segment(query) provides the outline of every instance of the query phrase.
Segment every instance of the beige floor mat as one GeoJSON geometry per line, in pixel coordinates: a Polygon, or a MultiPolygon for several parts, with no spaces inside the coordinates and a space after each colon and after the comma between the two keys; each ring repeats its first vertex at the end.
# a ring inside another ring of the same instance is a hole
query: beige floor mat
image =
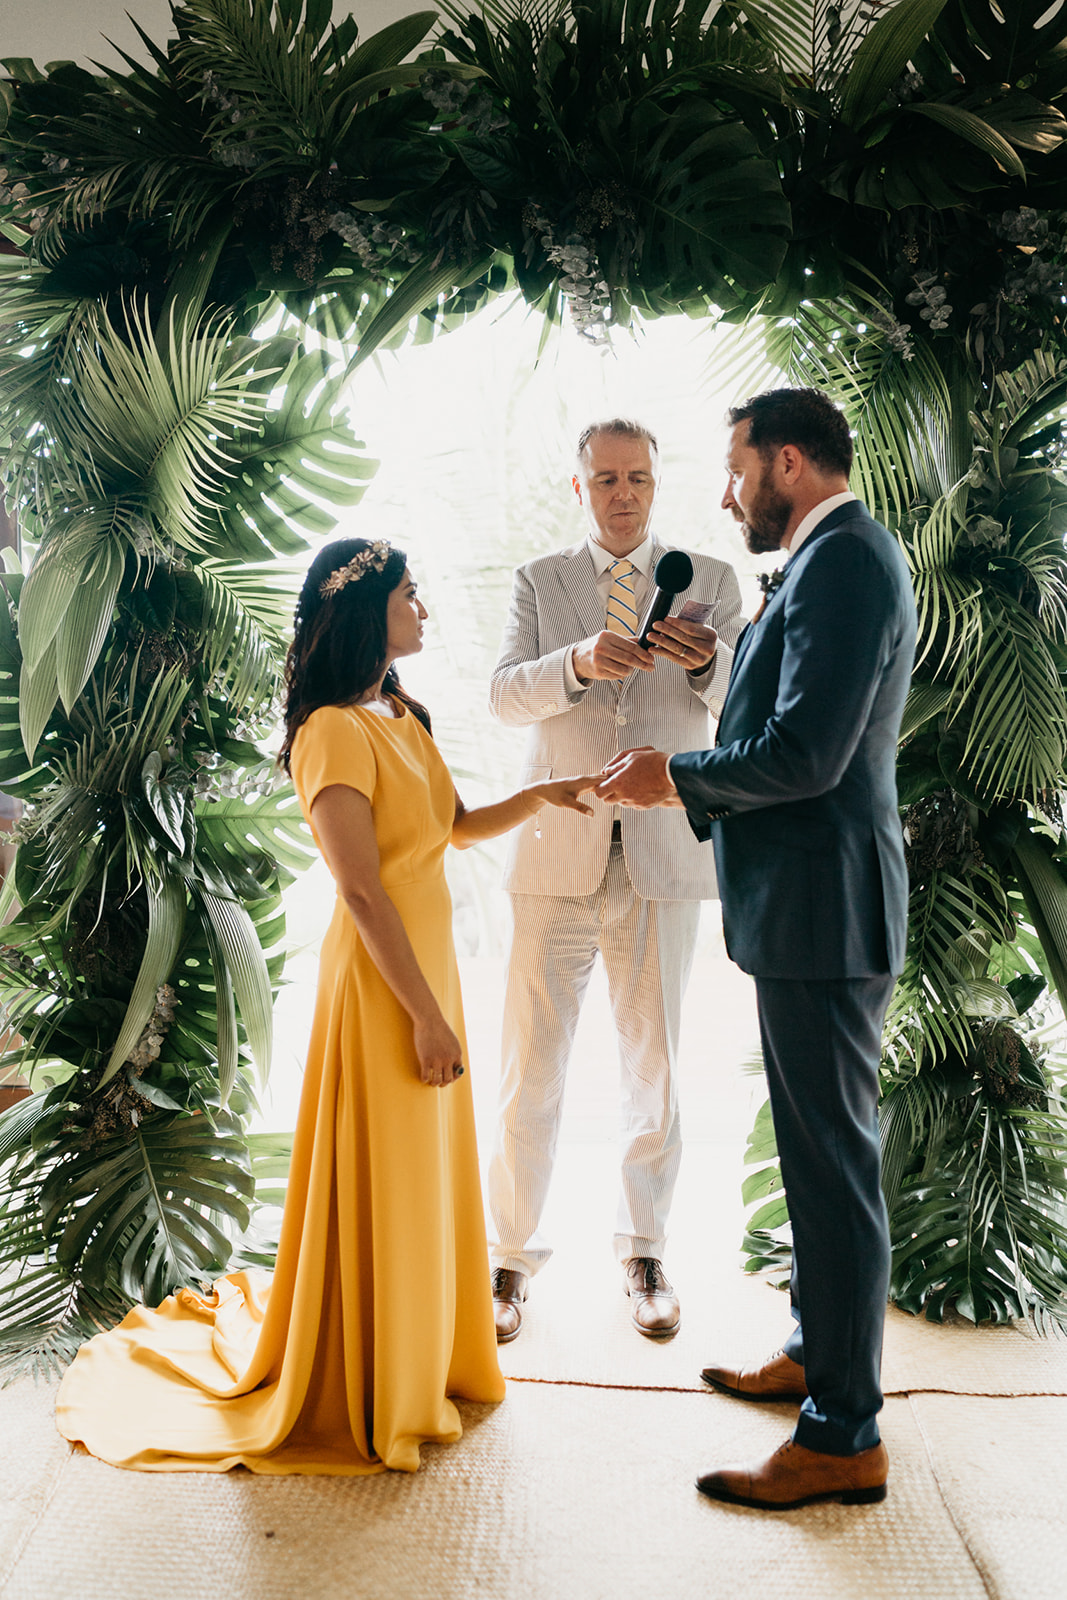
{"type": "Polygon", "coordinates": [[[24,1550],[3,1600],[200,1600],[206,1594],[274,1600],[503,1600],[518,1594],[532,1600],[710,1600],[775,1594],[785,1582],[795,1600],[895,1600],[912,1595],[948,1600],[977,1600],[986,1592],[941,1503],[918,1428],[906,1400],[887,1405],[884,1430],[893,1460],[891,1497],[881,1506],[846,1508],[830,1504],[772,1515],[705,1502],[692,1488],[692,1477],[717,1461],[763,1454],[778,1445],[791,1422],[788,1408],[757,1409],[719,1398],[517,1384],[499,1409],[466,1407],[467,1435],[452,1449],[426,1449],[422,1471],[361,1480],[148,1475],[116,1471],[85,1456],[72,1457],[42,1524],[24,1550]]]}
{"type": "Polygon", "coordinates": [[[23,1380],[0,1391],[0,1589],[27,1540],[40,1524],[68,1460],[69,1447],[55,1430],[53,1418],[55,1386],[23,1380]]]}
{"type": "Polygon", "coordinates": [[[1067,1590],[1064,1545],[1067,1528],[1067,1402],[1064,1398],[993,1399],[960,1403],[947,1395],[914,1396],[911,1404],[949,1515],[971,1554],[993,1600],[1022,1596],[1027,1600],[1061,1600],[1067,1590]]]}
{"type": "MultiPolygon", "coordinates": [[[[500,1352],[504,1371],[510,1378],[642,1388],[700,1389],[699,1370],[709,1362],[748,1364],[779,1347],[791,1325],[786,1295],[741,1272],[737,1244],[741,1229],[737,1160],[719,1145],[691,1141],[686,1145],[665,1265],[682,1300],[683,1323],[677,1337],[660,1344],[643,1338],[631,1328],[622,1275],[610,1252],[610,1239],[617,1158],[612,1144],[561,1145],[545,1229],[560,1247],[532,1282],[522,1335],[500,1352]]],[[[886,1394],[925,1391],[985,1395],[1067,1394],[1067,1339],[1041,1339],[1018,1327],[975,1327],[959,1317],[940,1326],[891,1308],[887,1316],[883,1376],[886,1394]]]]}

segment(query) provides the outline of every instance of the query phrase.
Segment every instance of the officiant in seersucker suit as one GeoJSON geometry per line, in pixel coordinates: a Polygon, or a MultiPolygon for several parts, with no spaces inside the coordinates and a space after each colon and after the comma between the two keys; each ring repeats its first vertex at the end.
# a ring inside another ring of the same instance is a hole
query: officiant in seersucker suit
{"type": "Polygon", "coordinates": [[[907,879],[895,778],[896,745],[914,657],[916,617],[909,575],[898,544],[847,489],[853,448],[845,420],[824,395],[810,389],[767,392],[732,410],[724,507],[734,513],[751,551],[789,550],[782,583],[739,640],[715,748],[672,756],[640,751],[618,757],[598,792],[615,804],[684,806],[697,837],[714,837],[728,954],[755,979],[764,1058],[793,1238],[793,1331],[782,1350],[756,1368],[707,1367],[701,1375],[712,1387],[748,1401],[802,1401],[794,1435],[766,1461],[720,1468],[697,1481],[709,1497],[779,1509],[829,1497],[855,1504],[884,1497],[888,1462],[878,1431],[880,1355],[889,1272],[889,1237],[880,1184],[877,1108],[881,1029],[906,940],[907,879]]]}
{"type": "MultiPolygon", "coordinates": [[[[578,1012],[598,950],[604,961],[618,1037],[623,1087],[623,1152],[615,1241],[635,1327],[647,1337],[668,1337],[679,1326],[679,1302],[661,1266],[667,1219],[682,1149],[674,1068],[682,997],[692,957],[701,900],[716,894],[713,863],[680,814],[619,812],[593,799],[594,815],[539,813],[515,834],[504,878],[514,912],[505,1000],[501,1107],[489,1176],[494,1298],[498,1338],[503,1344],[519,1335],[529,1282],[552,1252],[539,1226],[553,1167],[565,1078],[578,1012]]],[[[737,578],[728,563],[692,551],[693,581],[677,599],[704,603],[705,621],[664,620],[647,650],[633,637],[661,557],[670,550],[650,529],[659,480],[657,441],[642,424],[615,418],[586,428],[579,441],[573,486],[587,517],[588,538],[518,567],[490,699],[493,712],[503,724],[528,727],[524,782],[555,774],[596,772],[623,747],[646,742],[674,751],[709,743],[742,622],[737,578]]],[[[586,1308],[576,1303],[569,1313],[578,1321],[586,1308]]]]}

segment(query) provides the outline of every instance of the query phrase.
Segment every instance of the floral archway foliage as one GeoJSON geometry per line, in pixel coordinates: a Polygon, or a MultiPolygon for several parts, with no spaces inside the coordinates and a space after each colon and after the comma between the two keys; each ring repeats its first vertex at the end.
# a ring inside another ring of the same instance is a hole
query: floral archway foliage
{"type": "MultiPolygon", "coordinates": [[[[0,281],[0,417],[4,492],[33,560],[9,575],[0,620],[0,785],[27,799],[0,973],[15,1062],[40,1090],[0,1118],[4,1263],[14,1271],[0,1303],[9,1349],[59,1359],[94,1324],[238,1259],[270,1259],[248,1223],[284,1158],[284,1142],[248,1138],[253,1063],[267,1065],[271,993],[280,975],[280,887],[308,854],[289,791],[276,788],[263,747],[276,699],[295,557],[359,496],[373,468],[334,397],[373,350],[449,330],[510,287],[551,323],[568,314],[594,343],[638,317],[676,313],[737,323],[729,370],[740,388],[772,371],[830,387],[854,420],[861,492],[905,543],[924,625],[900,768],[916,889],[908,963],[887,1037],[884,1119],[898,1299],[937,1316],[950,1303],[976,1317],[1064,1316],[1063,1121],[1032,1020],[1048,990],[1067,995],[1067,901],[1060,806],[1067,740],[1063,445],[1067,8],[1038,0],[877,0],[627,4],[625,0],[500,0],[415,14],[366,39],[325,0],[192,0],[173,9],[173,35],[115,69],[5,62],[0,281]]],[[[774,1259],[784,1213],[764,1123],[753,1134],[751,1262],[774,1259]]]]}

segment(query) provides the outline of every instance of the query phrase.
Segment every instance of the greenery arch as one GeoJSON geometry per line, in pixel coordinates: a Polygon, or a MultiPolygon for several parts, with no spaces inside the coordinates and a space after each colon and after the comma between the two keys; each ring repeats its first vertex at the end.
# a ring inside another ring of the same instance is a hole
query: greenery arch
{"type": "MultiPolygon", "coordinates": [[[[1064,477],[1067,8],[1063,0],[639,0],[486,0],[477,16],[451,0],[433,44],[434,13],[418,13],[361,42],[352,19],[333,27],[331,0],[190,0],[173,8],[173,37],[120,72],[7,60],[0,186],[0,430],[4,492],[35,558],[7,577],[0,615],[0,786],[28,800],[0,960],[0,993],[18,1042],[5,1059],[32,1072],[39,1091],[0,1117],[3,1339],[9,1358],[60,1362],[87,1332],[178,1283],[271,1254],[249,1225],[286,1152],[247,1133],[252,1064],[268,1059],[271,992],[279,977],[280,887],[308,854],[289,794],[274,787],[260,744],[276,692],[295,556],[374,471],[333,400],[343,379],[377,347],[446,332],[512,285],[551,322],[570,313],[591,340],[637,316],[683,312],[738,324],[730,361],[739,389],[773,369],[832,389],[856,427],[860,493],[901,539],[915,576],[923,629],[900,766],[914,886],[909,958],[887,1031],[883,1111],[896,1300],[915,1312],[1067,1322],[1065,1120],[1036,1017],[1047,994],[1067,999],[1067,879],[1061,803],[1067,759],[1067,482],[1064,477]]],[[[777,1260],[784,1212],[764,1121],[752,1134],[750,1265],[777,1260]]]]}

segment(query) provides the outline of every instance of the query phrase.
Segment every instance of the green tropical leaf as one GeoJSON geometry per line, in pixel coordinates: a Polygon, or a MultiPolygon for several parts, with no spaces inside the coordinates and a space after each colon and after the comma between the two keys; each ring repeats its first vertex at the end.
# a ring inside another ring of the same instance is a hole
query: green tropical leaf
{"type": "Polygon", "coordinates": [[[942,1144],[935,1173],[903,1187],[892,1217],[893,1258],[891,1296],[904,1309],[939,1322],[950,1308],[973,1322],[1005,1322],[1029,1315],[1040,1327],[1050,1322],[1067,1328],[1067,1227],[1064,1222],[1067,1187],[1062,1164],[1063,1121],[1039,1111],[1002,1111],[977,1098],[957,1138],[942,1144]]]}
{"type": "Polygon", "coordinates": [[[906,702],[900,730],[901,743],[948,708],[954,699],[954,690],[949,686],[937,683],[913,682],[906,702]]]}
{"type": "Polygon", "coordinates": [[[240,430],[228,445],[233,473],[219,488],[215,503],[227,534],[230,552],[255,560],[265,555],[294,554],[307,548],[306,533],[330,533],[337,522],[336,508],[357,503],[379,464],[364,455],[362,442],[354,438],[346,419],[341,420],[330,358],[318,349],[292,358],[278,387],[285,388],[279,400],[277,392],[257,428],[240,430]]]}
{"type": "Polygon", "coordinates": [[[981,791],[997,799],[1021,798],[1034,801],[1061,782],[1067,745],[1067,706],[1058,669],[1039,623],[1026,611],[998,603],[987,593],[984,599],[983,653],[974,673],[974,692],[967,705],[968,721],[963,757],[967,774],[981,791]]]}
{"type": "Polygon", "coordinates": [[[355,83],[360,83],[374,74],[403,62],[418,46],[438,19],[437,11],[419,11],[390,23],[357,46],[345,67],[345,77],[355,83]]]}
{"type": "Polygon", "coordinates": [[[82,692],[96,663],[112,625],[114,609],[125,566],[125,548],[117,540],[110,540],[99,548],[84,570],[80,583],[60,622],[56,637],[56,666],[59,695],[65,709],[69,712],[82,692]]]}
{"type": "Polygon", "coordinates": [[[1067,883],[1059,863],[1054,857],[1051,842],[1028,827],[1020,830],[1013,844],[1012,855],[1026,903],[1040,939],[1043,958],[1063,1006],[1067,1009],[1067,883]]]}
{"type": "Polygon", "coordinates": [[[748,1231],[755,1233],[765,1230],[772,1231],[783,1226],[790,1221],[788,1206],[784,1194],[769,1201],[758,1208],[748,1220],[747,1225],[748,1231]]]}
{"type": "Polygon", "coordinates": [[[914,103],[901,109],[903,115],[917,115],[937,123],[989,156],[1006,175],[1025,178],[1026,168],[1010,142],[985,120],[961,106],[929,101],[914,103]]]}
{"type": "Polygon", "coordinates": [[[70,1363],[81,1345],[96,1334],[116,1326],[129,1308],[129,1299],[115,1292],[79,1283],[53,1261],[22,1258],[17,1275],[7,1277],[0,1289],[0,1376],[5,1384],[27,1375],[38,1382],[55,1382],[70,1363]]]}
{"type": "Polygon", "coordinates": [[[265,1083],[269,1074],[273,1044],[273,1000],[269,975],[262,947],[254,925],[248,913],[240,903],[203,885],[198,885],[197,895],[207,913],[214,936],[221,948],[251,1052],[259,1071],[261,1083],[265,1083]]]}
{"type": "Polygon", "coordinates": [[[380,309],[360,331],[358,349],[349,361],[345,374],[346,381],[363,361],[377,349],[386,345],[399,334],[404,334],[413,318],[427,307],[437,302],[439,298],[481,277],[491,266],[491,257],[484,257],[466,267],[450,263],[421,262],[406,274],[380,309]]]}
{"type": "Polygon", "coordinates": [[[69,1273],[81,1272],[94,1282],[111,1282],[130,1299],[156,1303],[175,1288],[224,1269],[235,1234],[246,1228],[253,1185],[238,1122],[228,1113],[215,1113],[214,1124],[205,1117],[155,1115],[135,1130],[86,1148],[72,1135],[57,1144],[54,1163],[40,1188],[45,1237],[55,1241],[57,1263],[69,1273]]]}
{"type": "Polygon", "coordinates": [[[256,1189],[257,1205],[284,1205],[292,1155],[294,1136],[292,1132],[276,1133],[264,1133],[249,1135],[247,1142],[256,1189]]]}
{"type": "Polygon", "coordinates": [[[791,216],[776,167],[762,156],[756,139],[742,123],[725,120],[713,106],[690,106],[682,113],[667,114],[651,104],[639,109],[625,135],[632,143],[630,182],[648,197],[638,281],[646,274],[658,285],[669,284],[671,297],[680,302],[701,292],[734,303],[737,288],[760,293],[775,279],[785,255],[791,216]]]}
{"type": "Polygon", "coordinates": [[[272,891],[264,886],[278,874],[284,884],[305,870],[318,854],[291,785],[285,784],[269,794],[249,800],[238,798],[199,803],[197,810],[197,853],[205,855],[215,873],[236,893],[240,882],[241,898],[259,898],[272,891]],[[253,881],[245,882],[245,875],[251,873],[253,881]]]}
{"type": "Polygon", "coordinates": [[[32,671],[23,663],[20,675],[18,701],[21,736],[28,760],[32,761],[41,737],[54,711],[59,695],[56,661],[56,647],[54,639],[45,649],[37,665],[32,671]]]}
{"type": "Polygon", "coordinates": [[[895,322],[888,290],[871,277],[869,293],[854,288],[850,303],[835,301],[800,304],[789,318],[766,323],[766,355],[771,368],[784,372],[792,383],[825,388],[843,408],[854,432],[855,456],[852,481],[871,512],[892,527],[899,527],[917,502],[932,502],[953,490],[970,463],[970,438],[963,456],[958,444],[949,387],[937,354],[921,343],[912,346],[906,360],[894,352],[888,339],[895,322]]]}
{"type": "Polygon", "coordinates": [[[270,702],[280,683],[284,631],[291,618],[295,602],[295,577],[277,563],[267,566],[242,563],[204,562],[179,580],[182,592],[199,590],[198,636],[204,653],[204,672],[216,691],[241,711],[270,702]]]}
{"type": "Polygon", "coordinates": [[[134,1049],[153,1013],[159,988],[167,981],[177,953],[185,917],[186,897],[184,885],[180,879],[167,876],[157,880],[150,877],[146,882],[148,901],[148,928],[144,953],[123,1022],[99,1083],[101,1088],[113,1078],[134,1049]]]}
{"type": "Polygon", "coordinates": [[[186,845],[184,826],[186,811],[183,794],[163,779],[163,761],[158,749],[148,755],[141,769],[141,777],[146,798],[165,837],[180,855],[185,853],[186,845]]]}
{"type": "Polygon", "coordinates": [[[63,441],[74,457],[109,463],[122,478],[142,484],[147,505],[171,536],[190,551],[204,550],[219,486],[235,469],[228,445],[234,433],[262,417],[267,398],[257,391],[276,368],[256,365],[264,349],[253,341],[234,340],[228,320],[215,315],[177,328],[171,313],[166,344],[161,348],[140,309],[128,306],[121,334],[102,317],[97,318],[94,341],[81,352],[70,381],[79,403],[67,402],[62,419],[63,441]]]}
{"type": "Polygon", "coordinates": [[[61,622],[76,596],[87,566],[93,559],[94,551],[85,538],[73,530],[68,539],[54,539],[42,547],[20,591],[19,616],[19,645],[24,666],[31,672],[37,667],[49,646],[54,645],[61,622]]]}
{"type": "Polygon", "coordinates": [[[918,47],[931,31],[948,0],[898,0],[897,4],[883,14],[870,30],[851,59],[840,110],[841,119],[848,126],[859,127],[878,113],[892,84],[902,75],[918,47]]]}
{"type": "Polygon", "coordinates": [[[217,1014],[217,1024],[215,1040],[220,1101],[223,1107],[227,1106],[237,1078],[239,1059],[239,1044],[233,984],[230,979],[226,952],[208,920],[205,927],[211,952],[217,1014]]]}

